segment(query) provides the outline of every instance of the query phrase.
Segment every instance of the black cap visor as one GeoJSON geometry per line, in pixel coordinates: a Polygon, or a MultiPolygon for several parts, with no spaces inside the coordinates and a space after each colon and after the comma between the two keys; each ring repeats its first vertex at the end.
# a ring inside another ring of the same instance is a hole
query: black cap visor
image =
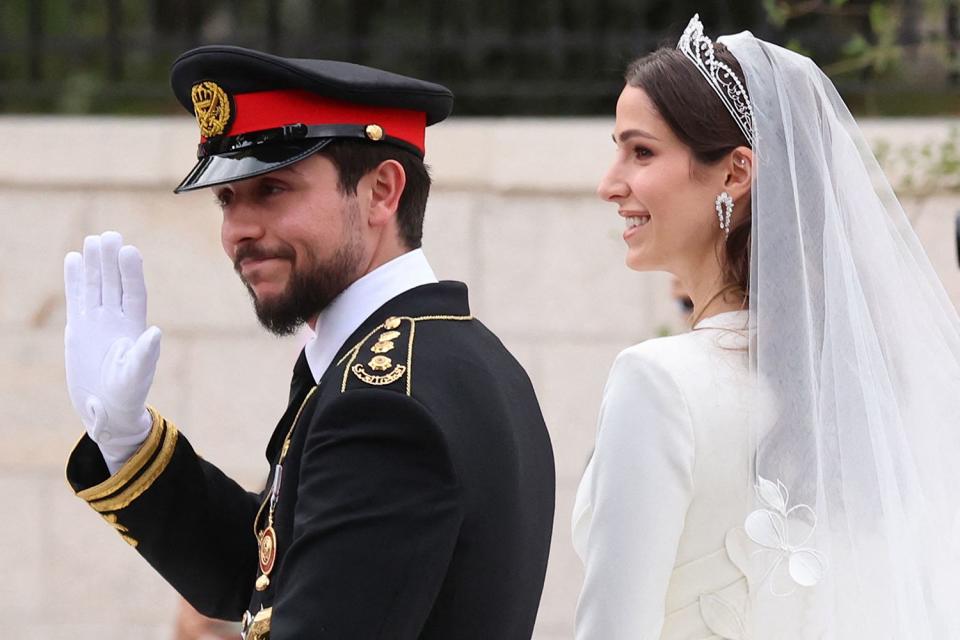
{"type": "Polygon", "coordinates": [[[173,193],[180,193],[246,179],[267,173],[295,163],[320,150],[335,138],[325,137],[256,145],[237,150],[211,155],[201,158],[173,193]]]}

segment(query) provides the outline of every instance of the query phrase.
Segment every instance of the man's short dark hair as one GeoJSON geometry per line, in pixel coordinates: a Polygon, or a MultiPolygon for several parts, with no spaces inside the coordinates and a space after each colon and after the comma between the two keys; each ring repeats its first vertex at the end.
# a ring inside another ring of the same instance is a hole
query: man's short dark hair
{"type": "Polygon", "coordinates": [[[364,140],[340,139],[331,142],[318,153],[330,159],[338,170],[340,192],[355,196],[359,180],[385,160],[394,160],[401,164],[406,176],[406,184],[399,200],[397,215],[400,239],[411,250],[421,247],[424,214],[431,182],[427,167],[419,156],[393,145],[372,143],[364,140]]]}

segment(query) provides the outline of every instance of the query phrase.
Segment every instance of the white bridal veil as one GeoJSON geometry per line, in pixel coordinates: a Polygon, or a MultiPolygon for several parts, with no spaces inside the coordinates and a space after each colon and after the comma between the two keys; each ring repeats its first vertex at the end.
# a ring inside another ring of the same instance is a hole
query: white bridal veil
{"type": "Polygon", "coordinates": [[[752,423],[755,451],[756,502],[745,522],[754,638],[937,639],[960,638],[960,530],[956,527],[960,494],[960,322],[888,182],[853,119],[829,79],[808,58],[742,33],[721,38],[742,66],[754,114],[754,166],[750,300],[750,362],[757,384],[752,423]]]}

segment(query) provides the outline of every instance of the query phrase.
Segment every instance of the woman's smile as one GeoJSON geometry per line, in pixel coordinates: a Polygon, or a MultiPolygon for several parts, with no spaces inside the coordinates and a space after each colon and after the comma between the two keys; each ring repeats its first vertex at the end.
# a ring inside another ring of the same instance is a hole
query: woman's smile
{"type": "Polygon", "coordinates": [[[623,236],[625,241],[640,232],[640,228],[644,226],[650,222],[651,218],[650,214],[639,212],[621,212],[620,215],[624,218],[626,227],[623,236]]]}

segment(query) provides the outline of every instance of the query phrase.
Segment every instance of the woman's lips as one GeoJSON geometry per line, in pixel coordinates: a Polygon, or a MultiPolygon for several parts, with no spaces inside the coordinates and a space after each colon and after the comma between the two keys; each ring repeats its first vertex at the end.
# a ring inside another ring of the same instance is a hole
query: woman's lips
{"type": "Polygon", "coordinates": [[[626,228],[623,234],[624,239],[626,240],[640,232],[641,228],[646,225],[651,221],[651,215],[644,213],[639,213],[630,212],[629,214],[625,213],[621,213],[625,220],[626,228]]]}

